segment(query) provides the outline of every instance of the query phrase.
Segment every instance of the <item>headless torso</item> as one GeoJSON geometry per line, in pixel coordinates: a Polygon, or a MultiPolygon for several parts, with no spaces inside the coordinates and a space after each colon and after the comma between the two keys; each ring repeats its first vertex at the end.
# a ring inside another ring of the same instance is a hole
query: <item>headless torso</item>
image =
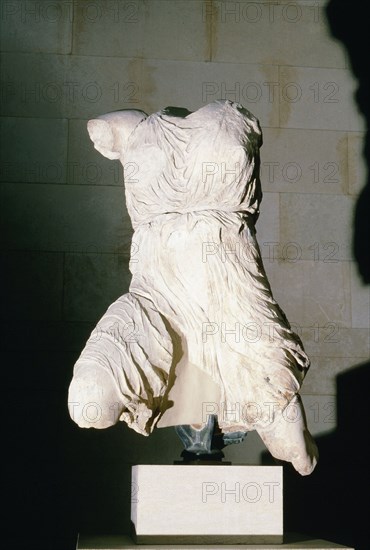
{"type": "MultiPolygon", "coordinates": [[[[271,453],[277,458],[290,461],[301,474],[310,474],[316,463],[317,449],[306,427],[303,409],[298,392],[310,364],[300,340],[292,330],[283,312],[274,299],[264,269],[255,234],[255,226],[262,196],[259,177],[259,148],[263,140],[257,119],[240,105],[229,101],[216,101],[192,113],[182,110],[167,109],[147,117],[142,111],[123,111],[106,115],[89,122],[89,133],[97,149],[110,158],[119,158],[124,166],[137,167],[136,175],[125,178],[126,203],[134,230],[135,255],[130,262],[132,277],[129,293],[117,300],[98,323],[99,339],[94,331],[76,364],[69,397],[70,402],[83,404],[95,400],[102,408],[101,419],[96,427],[105,427],[121,420],[140,433],[147,435],[156,427],[196,424],[202,426],[211,415],[216,415],[223,434],[257,430],[271,453]],[[293,423],[284,416],[288,406],[295,407],[298,420],[293,423]],[[112,336],[111,327],[118,324],[119,330],[112,336]]],[[[83,406],[74,405],[73,417],[80,426],[89,427],[83,413],[83,406]]]]}

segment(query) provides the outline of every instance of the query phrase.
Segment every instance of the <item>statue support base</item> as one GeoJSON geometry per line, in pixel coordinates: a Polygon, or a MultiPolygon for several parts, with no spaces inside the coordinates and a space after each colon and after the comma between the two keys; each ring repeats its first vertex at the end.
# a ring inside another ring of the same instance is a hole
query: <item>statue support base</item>
{"type": "Polygon", "coordinates": [[[133,530],[132,536],[126,535],[91,536],[85,535],[79,536],[76,550],[164,550],[198,550],[207,549],[218,550],[355,550],[349,547],[323,540],[292,533],[283,533],[283,483],[281,466],[240,466],[209,465],[204,463],[200,466],[184,465],[138,465],[132,467],[131,518],[133,530]]]}
{"type": "Polygon", "coordinates": [[[283,527],[282,466],[229,466],[204,464],[198,467],[190,465],[140,465],[132,467],[132,490],[131,519],[133,526],[133,540],[138,544],[247,544],[281,543],[283,539],[283,527]]]}

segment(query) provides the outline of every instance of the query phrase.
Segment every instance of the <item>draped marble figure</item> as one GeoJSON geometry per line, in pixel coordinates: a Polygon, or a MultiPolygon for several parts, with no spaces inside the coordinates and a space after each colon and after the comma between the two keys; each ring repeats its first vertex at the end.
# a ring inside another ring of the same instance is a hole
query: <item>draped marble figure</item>
{"type": "Polygon", "coordinates": [[[262,197],[259,152],[263,137],[258,120],[240,104],[225,99],[211,103],[194,112],[170,107],[149,116],[141,110],[126,110],[108,113],[88,122],[88,131],[96,149],[109,159],[119,159],[123,166],[126,202],[134,233],[135,253],[130,260],[131,282],[129,291],[114,302],[99,321],[75,365],[69,392],[69,408],[72,419],[81,427],[107,428],[120,420],[142,435],[149,435],[155,427],[189,424],[195,427],[204,425],[206,414],[216,414],[223,433],[256,430],[273,457],[290,462],[301,475],[310,474],[317,463],[317,448],[308,430],[299,390],[309,367],[309,361],[299,337],[293,332],[285,314],[274,299],[262,262],[255,229],[262,197]]]}

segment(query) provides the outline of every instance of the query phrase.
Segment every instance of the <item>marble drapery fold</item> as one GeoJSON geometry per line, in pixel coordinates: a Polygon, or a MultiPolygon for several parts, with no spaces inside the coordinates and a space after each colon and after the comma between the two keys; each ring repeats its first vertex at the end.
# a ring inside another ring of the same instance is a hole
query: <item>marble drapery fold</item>
{"type": "MultiPolygon", "coordinates": [[[[110,113],[88,122],[88,130],[96,149],[109,158],[121,160],[124,171],[126,202],[134,231],[135,253],[130,262],[132,277],[129,292],[112,304],[97,325],[75,365],[69,396],[71,416],[80,426],[103,428],[122,420],[141,434],[148,435],[172,407],[171,389],[175,387],[181,368],[192,368],[199,378],[205,401],[212,383],[217,390],[218,407],[235,414],[218,414],[218,424],[224,432],[257,430],[272,454],[279,459],[291,461],[300,474],[310,474],[316,463],[317,449],[307,429],[303,407],[298,393],[310,363],[299,337],[293,332],[285,314],[274,299],[263,265],[255,230],[262,194],[259,173],[259,149],[262,144],[262,133],[257,119],[239,104],[228,101],[216,101],[192,113],[180,113],[170,108],[148,116],[141,111],[131,110],[110,113]],[[295,422],[285,416],[288,406],[296,408],[295,422]]],[[[172,422],[186,423],[186,404],[172,422]]]]}

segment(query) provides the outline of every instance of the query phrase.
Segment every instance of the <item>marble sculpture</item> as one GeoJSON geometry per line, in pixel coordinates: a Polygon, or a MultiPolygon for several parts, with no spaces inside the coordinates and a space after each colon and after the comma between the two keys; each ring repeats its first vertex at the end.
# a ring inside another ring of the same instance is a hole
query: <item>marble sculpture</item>
{"type": "Polygon", "coordinates": [[[108,113],[88,122],[88,131],[96,149],[108,159],[119,159],[123,166],[126,202],[134,231],[135,255],[130,258],[131,283],[129,291],[114,302],[99,321],[75,365],[68,398],[70,416],[81,427],[106,428],[122,420],[140,434],[149,435],[155,427],[190,425],[201,430],[210,414],[217,416],[220,429],[226,434],[256,430],[274,458],[290,462],[301,475],[311,474],[317,462],[317,447],[308,430],[299,390],[309,367],[309,361],[299,337],[293,332],[285,314],[274,299],[262,262],[255,229],[262,197],[259,149],[263,142],[259,121],[240,104],[225,99],[211,103],[194,112],[170,107],[149,116],[141,110],[125,110],[108,113]]]}

